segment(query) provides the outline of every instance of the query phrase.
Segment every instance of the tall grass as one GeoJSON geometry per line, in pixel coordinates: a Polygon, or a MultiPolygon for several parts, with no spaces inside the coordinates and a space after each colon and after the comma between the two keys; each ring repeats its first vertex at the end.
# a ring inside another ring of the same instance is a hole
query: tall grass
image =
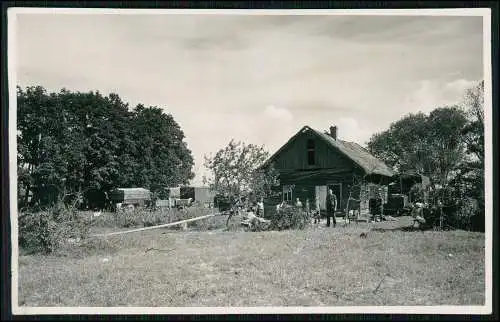
{"type": "Polygon", "coordinates": [[[129,228],[146,227],[170,223],[202,216],[207,215],[213,212],[213,210],[200,207],[192,207],[181,210],[177,209],[160,209],[153,211],[145,209],[135,209],[131,211],[119,211],[112,213],[108,212],[102,213],[92,218],[92,226],[105,228],[129,228]]]}

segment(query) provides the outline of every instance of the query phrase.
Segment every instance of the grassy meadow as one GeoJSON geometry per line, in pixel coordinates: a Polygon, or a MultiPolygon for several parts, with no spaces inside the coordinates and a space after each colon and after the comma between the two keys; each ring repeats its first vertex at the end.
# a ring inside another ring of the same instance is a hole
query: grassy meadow
{"type": "MultiPolygon", "coordinates": [[[[238,226],[240,218],[234,217],[229,230],[221,228],[203,231],[191,228],[187,231],[160,229],[91,239],[83,245],[70,247],[57,255],[19,255],[19,305],[25,306],[272,306],[451,305],[483,305],[485,300],[484,261],[484,234],[461,231],[406,231],[399,229],[411,223],[408,218],[401,218],[396,222],[385,222],[370,224],[364,223],[344,225],[340,221],[336,228],[325,228],[324,222],[304,230],[257,232],[244,232],[238,226]],[[360,238],[359,233],[369,231],[366,239],[360,238]]],[[[223,226],[226,217],[219,217],[219,226],[223,226]]]]}

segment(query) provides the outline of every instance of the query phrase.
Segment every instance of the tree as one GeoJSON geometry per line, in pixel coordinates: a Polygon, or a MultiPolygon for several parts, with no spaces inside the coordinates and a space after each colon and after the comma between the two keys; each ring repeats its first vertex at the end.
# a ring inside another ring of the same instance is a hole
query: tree
{"type": "Polygon", "coordinates": [[[24,91],[18,86],[17,90],[18,120],[17,124],[18,160],[19,178],[24,187],[22,204],[27,204],[30,195],[32,203],[47,203],[54,202],[63,184],[66,173],[65,161],[63,155],[64,147],[62,143],[66,138],[67,126],[64,117],[64,111],[55,94],[48,95],[44,87],[38,86],[36,87],[29,87],[24,91]]]}
{"type": "Polygon", "coordinates": [[[484,89],[484,81],[481,81],[475,86],[466,91],[465,98],[462,104],[468,119],[468,122],[463,130],[464,138],[467,145],[468,152],[474,154],[480,162],[484,164],[484,89]]]}
{"type": "MultiPolygon", "coordinates": [[[[232,201],[238,200],[242,197],[254,196],[254,198],[265,197],[271,194],[274,186],[279,185],[278,178],[278,174],[273,167],[260,168],[268,158],[269,154],[264,147],[246,143],[232,139],[226,147],[221,149],[213,156],[205,156],[205,167],[211,171],[214,176],[210,179],[204,178],[204,181],[215,191],[220,195],[232,201]]],[[[232,212],[226,222],[227,226],[233,214],[232,212]]]]}
{"type": "Polygon", "coordinates": [[[433,188],[439,186],[446,189],[457,174],[457,170],[465,157],[465,148],[462,138],[462,131],[467,121],[465,114],[462,110],[455,106],[439,107],[432,111],[427,115],[422,113],[406,115],[401,119],[391,124],[390,128],[384,132],[373,135],[368,144],[371,152],[399,172],[412,171],[430,177],[433,188]]]}
{"type": "Polygon", "coordinates": [[[460,166],[456,182],[462,186],[465,194],[477,200],[479,209],[484,217],[485,198],[484,179],[485,174],[484,169],[485,164],[484,161],[485,156],[484,139],[484,81],[482,81],[466,91],[465,98],[462,103],[463,109],[467,117],[467,122],[462,131],[462,137],[466,147],[467,157],[460,166]]]}
{"type": "Polygon", "coordinates": [[[255,176],[263,174],[257,171],[259,167],[268,159],[269,153],[262,147],[251,144],[246,144],[240,141],[236,142],[233,138],[226,147],[221,149],[212,157],[205,156],[205,165],[213,174],[213,178],[207,181],[212,188],[220,194],[227,197],[238,197],[246,195],[253,191],[256,186],[255,176]]]}
{"type": "Polygon", "coordinates": [[[276,170],[272,164],[268,167],[255,169],[250,186],[253,193],[256,198],[264,198],[277,195],[278,193],[275,188],[279,186],[279,171],[276,170]]]}
{"type": "Polygon", "coordinates": [[[421,112],[416,114],[408,114],[396,122],[393,122],[388,130],[374,134],[368,143],[369,150],[376,156],[385,162],[396,171],[406,171],[413,170],[419,173],[427,173],[431,171],[433,165],[427,157],[431,147],[427,144],[428,138],[428,131],[427,116],[421,112]]]}
{"type": "Polygon", "coordinates": [[[445,187],[456,174],[457,167],[462,163],[465,157],[465,146],[464,146],[461,133],[467,122],[465,115],[458,107],[448,107],[444,108],[438,108],[432,111],[429,115],[428,120],[429,137],[427,141],[430,146],[431,155],[427,156],[432,160],[433,167],[430,172],[432,178],[442,186],[445,187]]]}
{"type": "Polygon", "coordinates": [[[133,139],[137,144],[135,151],[135,158],[138,164],[147,165],[142,167],[138,167],[135,173],[134,181],[136,185],[147,187],[153,191],[157,191],[166,186],[170,187],[188,183],[194,176],[192,169],[194,162],[191,152],[184,141],[185,136],[179,125],[175,121],[172,115],[163,113],[162,109],[155,107],[149,107],[147,108],[142,105],[138,105],[134,110],[134,129],[133,139]]]}
{"type": "Polygon", "coordinates": [[[18,143],[18,179],[20,195],[20,205],[28,205],[29,196],[32,196],[30,204],[48,205],[58,199],[70,196],[80,196],[90,189],[104,192],[113,188],[122,187],[144,186],[150,188],[163,185],[175,185],[186,182],[193,177],[191,152],[184,141],[184,134],[171,115],[163,113],[160,108],[146,108],[141,105],[132,112],[116,93],[105,97],[98,92],[73,92],[63,89],[58,93],[48,93],[42,86],[28,87],[24,90],[19,87],[17,95],[18,103],[17,137],[18,143]]]}

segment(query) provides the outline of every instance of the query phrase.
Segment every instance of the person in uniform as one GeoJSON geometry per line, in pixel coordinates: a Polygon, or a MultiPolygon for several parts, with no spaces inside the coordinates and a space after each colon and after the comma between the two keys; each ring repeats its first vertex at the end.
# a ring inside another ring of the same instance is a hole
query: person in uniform
{"type": "Polygon", "coordinates": [[[337,208],[337,198],[336,196],[330,188],[328,192],[326,200],[326,210],[327,222],[326,226],[330,228],[330,223],[331,217],[333,220],[333,225],[334,229],[336,227],[336,223],[335,212],[337,208]]]}

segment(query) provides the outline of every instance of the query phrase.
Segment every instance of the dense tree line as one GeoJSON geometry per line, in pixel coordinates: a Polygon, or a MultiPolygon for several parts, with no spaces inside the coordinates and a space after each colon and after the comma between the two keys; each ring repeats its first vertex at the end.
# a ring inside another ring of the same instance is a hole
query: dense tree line
{"type": "Polygon", "coordinates": [[[397,121],[392,123],[387,130],[373,135],[368,144],[369,150],[397,171],[413,171],[430,177],[433,190],[441,202],[458,204],[465,201],[476,200],[480,212],[484,215],[484,80],[480,83],[466,91],[462,102],[454,106],[448,106],[436,108],[428,114],[420,113],[409,114],[397,121]]]}
{"type": "Polygon", "coordinates": [[[185,184],[195,176],[192,171],[193,157],[184,140],[184,134],[179,125],[170,114],[165,114],[161,108],[139,105],[131,109],[116,93],[105,96],[98,92],[73,92],[63,89],[58,93],[49,93],[41,86],[23,88],[18,87],[17,98],[18,194],[20,206],[48,205],[63,198],[67,201],[80,196],[90,189],[101,191],[107,191],[119,187],[145,187],[154,191],[161,187],[185,184]]]}

